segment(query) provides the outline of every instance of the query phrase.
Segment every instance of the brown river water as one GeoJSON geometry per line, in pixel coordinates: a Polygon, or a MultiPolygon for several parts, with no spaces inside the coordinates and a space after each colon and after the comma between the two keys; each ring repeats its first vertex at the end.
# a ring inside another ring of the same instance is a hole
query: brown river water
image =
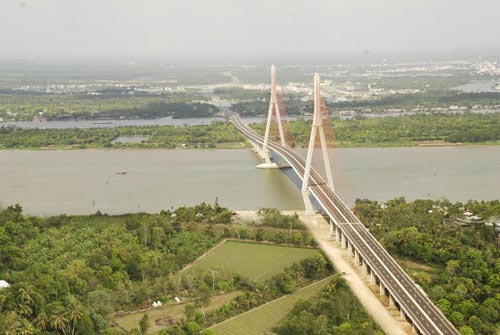
{"type": "MultiPolygon", "coordinates": [[[[143,211],[154,212],[183,205],[193,205],[203,201],[213,203],[217,198],[219,203],[234,210],[253,210],[263,207],[274,207],[284,210],[303,209],[296,176],[290,169],[280,170],[261,170],[254,167],[262,161],[250,150],[84,150],[52,151],[0,150],[0,207],[19,203],[26,213],[39,215],[68,214],[87,214],[99,211],[111,214],[143,211]]],[[[465,146],[459,147],[364,148],[336,149],[332,154],[334,176],[337,190],[350,206],[356,198],[367,198],[384,201],[401,195],[409,199],[422,198],[459,200],[500,198],[500,146],[465,146]]]]}

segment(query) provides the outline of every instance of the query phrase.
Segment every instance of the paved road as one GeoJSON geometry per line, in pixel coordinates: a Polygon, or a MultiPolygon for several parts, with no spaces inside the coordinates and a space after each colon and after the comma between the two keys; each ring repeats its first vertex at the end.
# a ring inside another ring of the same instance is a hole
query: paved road
{"type": "MultiPolygon", "coordinates": [[[[360,221],[345,204],[337,194],[330,189],[324,180],[315,170],[311,168],[311,177],[309,190],[340,229],[368,265],[381,281],[387,289],[422,334],[431,335],[460,335],[458,331],[446,318],[440,310],[433,304],[420,287],[416,285],[406,273],[371,234],[360,221]]],[[[306,163],[304,159],[294,151],[280,145],[273,141],[269,141],[269,148],[284,158],[294,170],[300,178],[303,178],[306,163]]],[[[247,127],[236,114],[229,114],[230,119],[237,128],[250,140],[262,145],[263,137],[247,127]]]]}

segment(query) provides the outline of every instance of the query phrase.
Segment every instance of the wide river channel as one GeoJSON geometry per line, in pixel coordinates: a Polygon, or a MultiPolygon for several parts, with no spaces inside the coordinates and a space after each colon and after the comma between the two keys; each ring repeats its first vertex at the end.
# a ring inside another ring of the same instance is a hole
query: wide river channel
{"type": "MultiPolygon", "coordinates": [[[[114,214],[140,211],[153,212],[183,205],[193,205],[204,201],[212,204],[217,198],[219,203],[234,210],[253,210],[263,207],[275,207],[283,210],[303,209],[302,201],[294,174],[290,169],[276,170],[261,170],[254,167],[262,161],[249,149],[236,150],[85,150],[51,151],[5,150],[0,152],[0,207],[18,203],[24,208],[25,213],[41,215],[65,214],[89,214],[99,210],[104,213],[114,214]]],[[[366,148],[346,149],[335,149],[332,157],[337,190],[350,206],[358,198],[367,198],[383,201],[399,196],[409,199],[422,198],[459,200],[478,199],[500,199],[500,146],[464,146],[457,147],[366,148]]]]}

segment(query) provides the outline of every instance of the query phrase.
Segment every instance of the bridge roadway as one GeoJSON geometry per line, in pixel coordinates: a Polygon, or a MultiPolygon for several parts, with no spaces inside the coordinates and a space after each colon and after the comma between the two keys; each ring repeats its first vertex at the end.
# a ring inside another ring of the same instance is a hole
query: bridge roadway
{"type": "MultiPolygon", "coordinates": [[[[311,176],[309,190],[354,248],[369,267],[370,272],[376,275],[381,285],[386,288],[403,311],[423,335],[461,335],[458,331],[437,307],[433,304],[420,287],[416,285],[406,273],[389,254],[345,204],[337,194],[328,186],[324,180],[315,170],[311,168],[311,176]]],[[[274,141],[269,141],[268,147],[286,160],[301,179],[303,179],[306,162],[304,158],[299,155],[294,151],[282,146],[274,141]]],[[[229,114],[230,119],[240,132],[250,140],[262,146],[264,138],[246,126],[237,114],[229,114]]]]}

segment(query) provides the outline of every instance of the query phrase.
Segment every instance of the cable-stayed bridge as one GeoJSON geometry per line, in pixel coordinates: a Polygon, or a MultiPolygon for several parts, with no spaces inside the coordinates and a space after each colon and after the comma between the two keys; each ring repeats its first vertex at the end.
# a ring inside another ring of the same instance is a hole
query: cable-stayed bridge
{"type": "Polygon", "coordinates": [[[269,130],[270,118],[275,114],[281,124],[279,111],[272,105],[276,103],[276,86],[274,66],[272,72],[271,99],[266,132],[264,136],[257,133],[245,125],[237,114],[228,113],[228,117],[241,133],[251,142],[253,146],[261,150],[261,155],[265,160],[264,167],[271,168],[277,166],[270,161],[268,150],[272,151],[283,158],[301,179],[302,183],[302,192],[307,213],[314,212],[309,197],[313,196],[330,218],[330,232],[342,246],[348,250],[348,255],[355,258],[355,264],[361,266],[363,273],[370,275],[372,285],[378,284],[380,293],[389,296],[389,304],[398,308],[402,316],[408,319],[417,333],[428,335],[460,335],[458,331],[437,307],[432,302],[423,291],[407,274],[365,227],[334,190],[332,177],[328,160],[321,116],[321,109],[319,75],[315,74],[315,105],[311,136],[307,159],[305,159],[292,149],[287,147],[280,127],[280,143],[269,139],[269,130]],[[319,136],[327,171],[327,181],[311,166],[312,152],[316,135],[319,136]]]}

